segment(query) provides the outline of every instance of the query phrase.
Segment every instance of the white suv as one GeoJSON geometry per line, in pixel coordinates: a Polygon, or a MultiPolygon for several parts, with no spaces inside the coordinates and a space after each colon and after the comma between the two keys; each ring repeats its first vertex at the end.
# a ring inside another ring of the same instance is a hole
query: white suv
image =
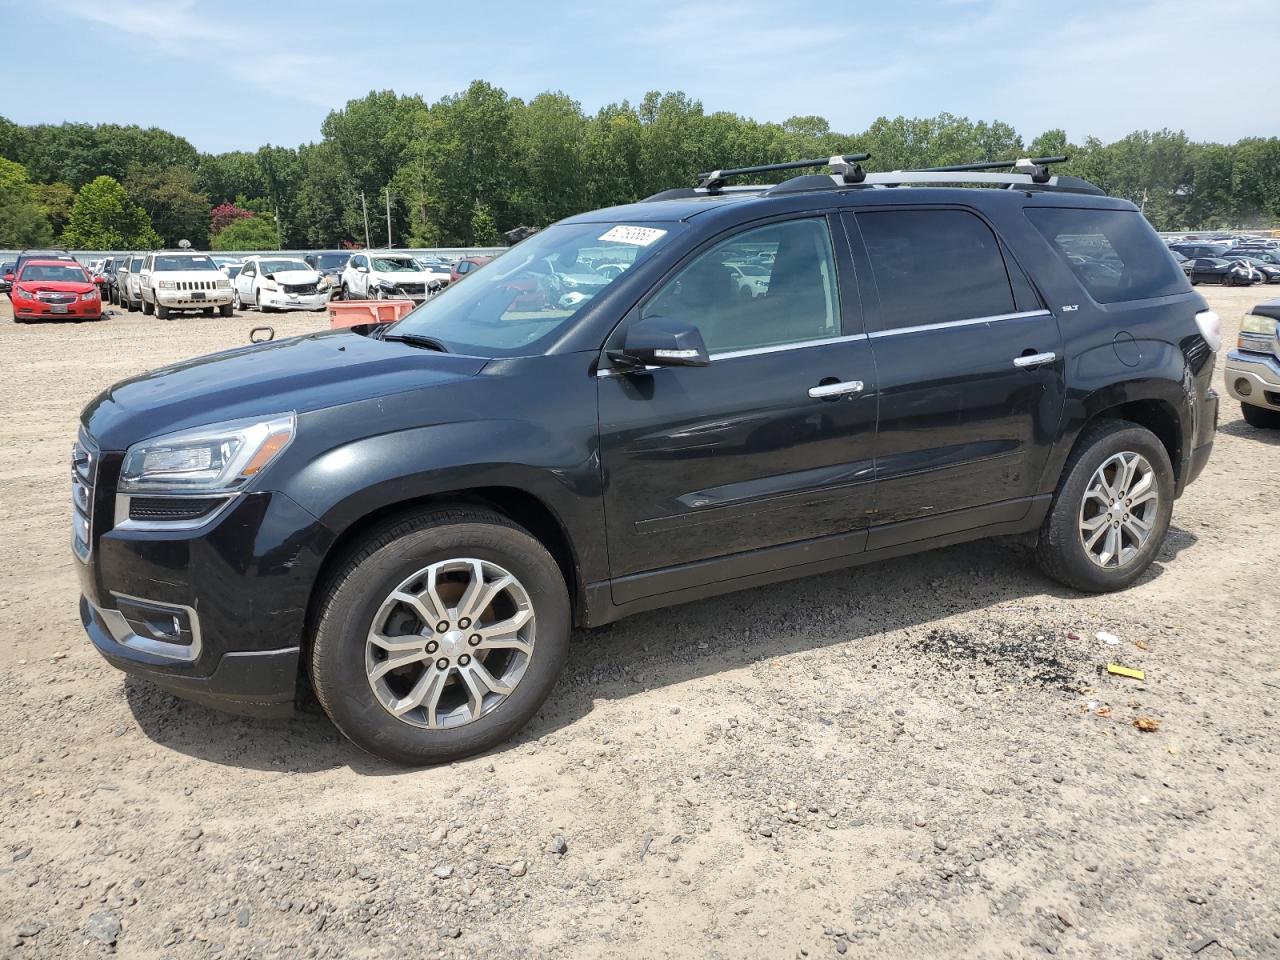
{"type": "Polygon", "coordinates": [[[342,299],[407,299],[420,302],[447,286],[449,279],[448,273],[427,269],[411,256],[401,253],[372,253],[363,252],[353,255],[341,275],[342,299]]]}
{"type": "Polygon", "coordinates": [[[148,254],[143,262],[139,277],[140,298],[143,313],[167,319],[173,311],[200,311],[207,316],[212,316],[216,307],[224,317],[232,316],[232,284],[209,255],[187,251],[161,251],[148,254]]]}

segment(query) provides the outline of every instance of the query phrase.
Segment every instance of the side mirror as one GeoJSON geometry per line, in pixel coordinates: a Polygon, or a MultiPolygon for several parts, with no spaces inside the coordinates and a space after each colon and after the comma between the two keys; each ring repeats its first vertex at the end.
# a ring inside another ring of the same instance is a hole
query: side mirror
{"type": "Polygon", "coordinates": [[[6,273],[4,276],[4,280],[7,282],[13,282],[16,276],[12,273],[6,273]]]}
{"type": "Polygon", "coordinates": [[[356,271],[363,273],[370,273],[370,268],[366,266],[361,265],[356,267],[356,271]]]}
{"type": "Polygon", "coordinates": [[[608,357],[622,369],[635,369],[650,366],[685,367],[703,367],[709,365],[710,359],[699,329],[686,322],[659,317],[648,317],[635,322],[626,332],[622,350],[608,350],[608,357]]]}

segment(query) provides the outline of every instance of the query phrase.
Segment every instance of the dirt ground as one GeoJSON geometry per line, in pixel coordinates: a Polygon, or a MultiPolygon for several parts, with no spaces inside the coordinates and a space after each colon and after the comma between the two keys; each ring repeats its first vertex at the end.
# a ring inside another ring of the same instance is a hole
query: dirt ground
{"type": "MultiPolygon", "coordinates": [[[[435,769],[399,770],[351,748],[321,715],[275,722],[231,718],[185,703],[109,668],[82,635],[70,542],[69,451],[81,406],[111,382],[169,361],[246,342],[249,327],[269,321],[282,336],[323,326],[321,314],[174,320],[119,314],[97,324],[17,326],[0,299],[0,408],[5,412],[0,478],[0,956],[185,958],[404,957],[638,958],[821,957],[1280,957],[1280,722],[1277,718],[1280,535],[1280,435],[1247,427],[1225,398],[1213,460],[1175,508],[1172,530],[1157,563],[1138,586],[1114,596],[1082,596],[1044,580],[1017,550],[987,541],[638,616],[577,639],[568,671],[543,711],[519,739],[478,758],[435,769]],[[1108,661],[1146,670],[1146,682],[1108,677],[1108,661]],[[1139,716],[1159,721],[1155,733],[1138,730],[1139,716]]],[[[1275,289],[1204,289],[1234,339],[1241,315],[1275,289]]]]}

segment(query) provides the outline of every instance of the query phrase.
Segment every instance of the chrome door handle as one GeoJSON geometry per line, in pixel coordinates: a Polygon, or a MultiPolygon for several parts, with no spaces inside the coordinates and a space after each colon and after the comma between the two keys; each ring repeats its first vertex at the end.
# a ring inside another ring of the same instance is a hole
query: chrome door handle
{"type": "Polygon", "coordinates": [[[1056,353],[1052,352],[1046,352],[1017,357],[1013,359],[1014,365],[1019,368],[1032,368],[1053,362],[1056,358],[1056,353]]]}
{"type": "Polygon", "coordinates": [[[816,399],[827,399],[833,397],[850,394],[856,394],[862,392],[864,385],[862,381],[849,381],[827,384],[823,384],[809,388],[808,397],[816,399]]]}

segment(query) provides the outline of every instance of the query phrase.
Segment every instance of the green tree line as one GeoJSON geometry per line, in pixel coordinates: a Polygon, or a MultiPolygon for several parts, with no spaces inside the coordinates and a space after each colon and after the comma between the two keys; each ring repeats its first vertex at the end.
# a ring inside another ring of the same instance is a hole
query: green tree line
{"type": "Polygon", "coordinates": [[[59,242],[77,248],[146,247],[189,239],[194,246],[228,250],[364,245],[366,216],[372,245],[385,245],[388,192],[396,246],[488,245],[516,226],[539,227],[585,209],[628,202],[673,186],[689,185],[698,171],[852,152],[871,152],[870,170],[882,170],[1064,152],[1072,157],[1059,171],[1078,174],[1139,205],[1159,230],[1273,227],[1280,223],[1280,137],[1256,137],[1230,144],[1194,142],[1181,131],[1138,131],[1108,144],[1094,137],[1070,144],[1062,130],[1048,130],[1028,141],[1008,123],[977,121],[945,113],[929,118],[880,117],[859,133],[838,133],[819,116],[795,116],[781,123],[761,122],[727,112],[710,113],[683,92],[647,93],[640,101],[611,104],[590,115],[564,92],[544,92],[526,102],[480,80],[461,92],[430,104],[418,96],[378,90],[328,113],[317,141],[294,147],[266,145],[255,151],[200,153],[187,140],[161,129],[72,123],[20,126],[0,117],[0,248],[59,242]]]}

